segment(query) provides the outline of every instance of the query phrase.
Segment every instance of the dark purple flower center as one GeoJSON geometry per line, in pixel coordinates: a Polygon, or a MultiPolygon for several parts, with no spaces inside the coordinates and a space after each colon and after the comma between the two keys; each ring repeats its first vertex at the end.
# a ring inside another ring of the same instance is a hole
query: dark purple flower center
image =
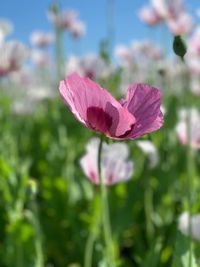
{"type": "Polygon", "coordinates": [[[89,107],[87,110],[87,121],[90,127],[95,130],[98,131],[105,133],[109,133],[110,127],[111,129],[112,121],[112,117],[101,108],[97,107],[89,107]]]}

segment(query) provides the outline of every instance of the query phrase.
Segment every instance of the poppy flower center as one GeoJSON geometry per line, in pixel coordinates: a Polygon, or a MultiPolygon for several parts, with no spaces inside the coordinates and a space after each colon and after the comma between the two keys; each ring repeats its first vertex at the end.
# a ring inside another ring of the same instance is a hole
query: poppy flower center
{"type": "Polygon", "coordinates": [[[97,107],[89,107],[87,110],[87,121],[91,128],[92,128],[97,131],[103,132],[104,133],[108,133],[110,128],[112,124],[112,117],[101,108],[97,107]]]}

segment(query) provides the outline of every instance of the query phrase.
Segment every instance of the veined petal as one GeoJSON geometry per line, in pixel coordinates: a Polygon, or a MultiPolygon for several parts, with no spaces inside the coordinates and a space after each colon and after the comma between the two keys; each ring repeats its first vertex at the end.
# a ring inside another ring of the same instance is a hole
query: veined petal
{"type": "Polygon", "coordinates": [[[130,113],[132,113],[136,119],[136,123],[132,130],[129,134],[129,138],[136,138],[147,133],[149,133],[158,129],[163,125],[163,116],[160,110],[161,100],[161,92],[157,89],[148,85],[144,84],[137,84],[129,86],[128,93],[127,99],[122,101],[124,107],[128,109],[130,113]]]}
{"type": "Polygon", "coordinates": [[[115,99],[114,99],[110,93],[88,78],[82,78],[75,73],[66,78],[65,80],[60,82],[60,92],[65,101],[78,120],[85,124],[89,128],[103,133],[112,138],[116,138],[130,130],[132,126],[135,122],[135,119],[133,115],[115,99]]]}

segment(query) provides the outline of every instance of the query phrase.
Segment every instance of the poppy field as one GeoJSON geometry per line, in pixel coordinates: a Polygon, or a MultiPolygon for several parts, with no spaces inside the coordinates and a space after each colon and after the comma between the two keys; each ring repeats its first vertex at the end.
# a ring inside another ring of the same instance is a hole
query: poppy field
{"type": "MultiPolygon", "coordinates": [[[[126,44],[115,44],[113,38],[115,25],[112,19],[108,25],[109,36],[99,44],[99,52],[80,55],[68,52],[66,58],[64,44],[66,35],[70,39],[75,52],[82,37],[87,38],[87,29],[93,25],[86,25],[81,16],[81,11],[59,5],[57,1],[52,1],[46,14],[47,20],[52,26],[52,32],[38,31],[30,33],[29,45],[12,38],[13,23],[5,17],[0,18],[0,267],[196,267],[200,266],[200,115],[200,25],[196,19],[200,14],[200,9],[194,14],[189,11],[185,2],[181,0],[150,0],[137,11],[139,21],[148,27],[153,34],[158,26],[169,35],[167,50],[165,41],[158,43],[151,39],[135,40],[126,44]]],[[[111,9],[116,1],[108,0],[111,9]]]]}

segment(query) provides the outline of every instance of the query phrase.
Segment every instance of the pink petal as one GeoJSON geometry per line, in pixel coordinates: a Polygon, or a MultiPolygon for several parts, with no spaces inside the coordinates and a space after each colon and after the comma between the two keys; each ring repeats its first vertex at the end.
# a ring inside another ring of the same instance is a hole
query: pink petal
{"type": "Polygon", "coordinates": [[[82,78],[78,75],[74,73],[66,78],[64,81],[61,81],[59,89],[62,96],[64,100],[79,121],[80,121],[87,127],[92,129],[103,133],[110,137],[115,138],[124,134],[131,129],[132,126],[135,122],[135,118],[126,108],[122,107],[120,103],[112,97],[110,93],[88,78],[82,78]]]}
{"type": "Polygon", "coordinates": [[[98,184],[99,182],[99,177],[98,173],[96,157],[95,159],[94,156],[95,155],[87,153],[89,154],[87,154],[81,158],[80,163],[81,166],[85,174],[93,183],[98,184]]]}
{"type": "Polygon", "coordinates": [[[163,116],[160,109],[161,92],[157,89],[148,85],[142,84],[138,84],[134,85],[131,85],[128,90],[127,100],[120,101],[129,111],[129,112],[133,114],[136,119],[136,122],[133,128],[129,134],[129,138],[136,138],[147,133],[149,133],[158,129],[163,125],[163,116]]]}

